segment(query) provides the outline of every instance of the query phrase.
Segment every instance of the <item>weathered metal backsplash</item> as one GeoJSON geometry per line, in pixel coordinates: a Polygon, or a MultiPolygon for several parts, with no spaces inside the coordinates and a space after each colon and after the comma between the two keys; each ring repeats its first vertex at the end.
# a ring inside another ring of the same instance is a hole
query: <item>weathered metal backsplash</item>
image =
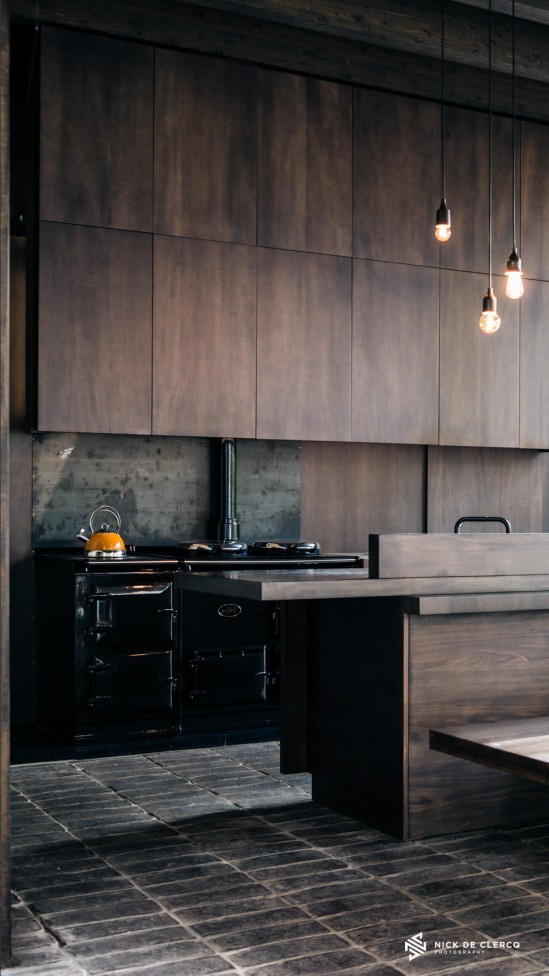
{"type": "MultiPolygon", "coordinates": [[[[127,544],[172,544],[181,540],[215,538],[215,528],[220,515],[218,490],[221,459],[220,441],[209,439],[60,433],[37,435],[33,443],[33,546],[77,546],[75,535],[82,526],[87,527],[90,513],[100,504],[110,504],[120,512],[122,523],[121,533],[127,544]]],[[[237,513],[240,524],[240,538],[247,542],[260,538],[298,538],[300,533],[300,446],[293,442],[238,440],[236,444],[237,460],[237,513]]]]}

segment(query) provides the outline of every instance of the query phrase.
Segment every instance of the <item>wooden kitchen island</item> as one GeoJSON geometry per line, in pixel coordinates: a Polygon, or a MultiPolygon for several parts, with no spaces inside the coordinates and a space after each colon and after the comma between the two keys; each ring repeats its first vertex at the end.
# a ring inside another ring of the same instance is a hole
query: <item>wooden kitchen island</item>
{"type": "MultiPolygon", "coordinates": [[[[188,575],[181,584],[186,588],[280,603],[283,632],[281,746],[282,772],[311,771],[314,800],[403,839],[538,820],[549,816],[549,787],[520,775],[489,767],[474,755],[460,758],[429,747],[430,730],[496,723],[541,719],[549,714],[549,536],[545,534],[372,536],[370,542],[370,576],[367,570],[249,571],[188,575]]],[[[442,732],[446,750],[452,752],[452,742],[442,732]]]]}

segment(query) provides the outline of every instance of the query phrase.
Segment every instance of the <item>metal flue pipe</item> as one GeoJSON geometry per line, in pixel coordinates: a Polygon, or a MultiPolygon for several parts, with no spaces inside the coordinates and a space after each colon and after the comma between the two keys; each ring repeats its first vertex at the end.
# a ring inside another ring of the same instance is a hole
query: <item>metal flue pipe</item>
{"type": "Polygon", "coordinates": [[[234,439],[224,438],[222,442],[221,473],[221,516],[218,525],[219,539],[225,542],[239,540],[239,524],[236,517],[236,445],[234,439]]]}

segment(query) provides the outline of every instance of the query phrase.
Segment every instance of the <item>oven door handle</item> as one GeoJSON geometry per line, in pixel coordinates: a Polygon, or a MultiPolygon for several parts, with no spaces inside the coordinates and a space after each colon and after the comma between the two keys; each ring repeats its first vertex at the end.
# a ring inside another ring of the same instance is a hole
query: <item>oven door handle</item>
{"type": "Polygon", "coordinates": [[[92,674],[99,672],[106,672],[112,670],[112,662],[104,662],[99,658],[95,657],[92,664],[89,664],[86,668],[87,673],[92,674]]]}
{"type": "Polygon", "coordinates": [[[171,583],[165,583],[157,585],[139,585],[124,587],[110,591],[105,590],[96,592],[89,594],[88,599],[90,603],[103,600],[131,597],[144,597],[157,596],[161,595],[170,587],[171,583]]]}
{"type": "Polygon", "coordinates": [[[88,699],[87,703],[88,707],[92,710],[99,708],[107,703],[112,701],[112,696],[108,695],[97,695],[92,698],[88,699]]]}

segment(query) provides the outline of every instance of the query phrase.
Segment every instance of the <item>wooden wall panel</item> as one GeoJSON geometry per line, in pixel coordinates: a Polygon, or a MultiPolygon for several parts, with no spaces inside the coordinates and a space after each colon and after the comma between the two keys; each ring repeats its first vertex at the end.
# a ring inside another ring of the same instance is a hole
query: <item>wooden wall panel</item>
{"type": "Polygon", "coordinates": [[[40,229],[40,283],[38,358],[38,429],[110,433],[151,433],[152,241],[150,235],[114,230],[42,222],[40,229]]]}
{"type": "Polygon", "coordinates": [[[258,373],[257,437],[295,440],[320,439],[339,441],[351,440],[351,258],[276,250],[258,249],[258,373]]]}
{"type": "Polygon", "coordinates": [[[250,244],[256,243],[257,171],[257,73],[254,68],[234,62],[213,59],[174,51],[158,50],[156,54],[155,110],[155,183],[154,226],[157,233],[250,244]]]}
{"type": "MultiPolygon", "coordinates": [[[[525,448],[549,449],[549,282],[527,280],[525,284],[525,295],[521,301],[520,360],[520,446],[525,448]]],[[[545,273],[549,278],[549,265],[545,273]]]]}
{"type": "Polygon", "coordinates": [[[42,219],[144,231],[152,230],[153,158],[153,50],[149,47],[82,33],[45,28],[42,34],[41,135],[40,144],[40,214],[42,219]]]}
{"type": "Polygon", "coordinates": [[[344,255],[351,255],[352,89],[348,86],[291,74],[264,71],[259,74],[260,123],[258,213],[258,245],[344,255]]]}
{"type": "Polygon", "coordinates": [[[506,298],[502,278],[494,278],[494,288],[502,321],[499,331],[491,335],[484,334],[477,325],[488,285],[487,277],[478,274],[444,271],[441,275],[440,362],[440,444],[462,446],[519,447],[519,335],[517,302],[506,298]]]}
{"type": "Polygon", "coordinates": [[[549,155],[549,126],[525,122],[521,126],[521,159],[522,170],[521,193],[522,206],[521,235],[521,249],[524,273],[529,277],[549,281],[549,169],[547,162],[549,155]]]}
{"type": "Polygon", "coordinates": [[[439,392],[439,275],[437,269],[355,260],[353,266],[352,439],[358,441],[425,444],[438,442],[439,392]]]}
{"type": "MultiPolygon", "coordinates": [[[[531,451],[478,448],[429,447],[428,452],[427,510],[427,532],[452,532],[457,519],[466,515],[498,515],[508,518],[514,532],[543,532],[542,512],[543,484],[542,454],[531,451]]],[[[494,531],[503,528],[496,525],[473,523],[463,526],[462,531],[494,531]]]]}
{"type": "MultiPolygon", "coordinates": [[[[465,271],[488,272],[489,248],[489,123],[487,114],[471,110],[448,107],[445,111],[445,128],[446,136],[445,159],[447,202],[452,214],[452,237],[440,249],[440,267],[465,271]]],[[[512,125],[509,119],[492,116],[492,150],[493,183],[492,206],[493,225],[492,242],[494,273],[504,274],[507,259],[512,247],[512,125]]],[[[516,151],[517,187],[520,187],[520,152],[516,151]]],[[[520,215],[517,202],[517,220],[520,215]]]]}
{"type": "Polygon", "coordinates": [[[417,446],[319,443],[302,443],[302,537],[319,541],[325,551],[359,551],[368,553],[368,533],[407,532],[424,532],[425,528],[423,519],[425,486],[425,449],[417,446]]]}
{"type": "MultiPolygon", "coordinates": [[[[168,47],[198,51],[339,80],[436,100],[440,99],[440,7],[431,0],[387,0],[382,4],[325,4],[321,14],[318,2],[296,5],[295,0],[276,3],[276,21],[273,4],[260,0],[244,5],[217,0],[182,4],[167,0],[155,0],[154,4],[135,0],[39,0],[9,0],[12,15],[34,26],[39,21],[118,35],[168,47]]],[[[448,3],[446,58],[449,66],[444,82],[448,103],[488,108],[487,63],[487,11],[457,3],[452,17],[448,3]]],[[[517,110],[520,117],[549,121],[546,83],[549,77],[548,32],[535,23],[517,18],[517,110]]],[[[500,43],[501,36],[510,35],[509,16],[493,13],[498,40],[493,52],[492,97],[495,111],[511,112],[510,60],[511,41],[500,43]]],[[[544,0],[531,0],[540,8],[544,0]]]]}
{"type": "Polygon", "coordinates": [[[356,88],[354,92],[353,114],[353,254],[357,257],[422,265],[438,266],[438,244],[434,236],[434,220],[440,197],[440,177],[437,163],[440,153],[439,112],[435,104],[356,88]]]}
{"type": "Polygon", "coordinates": [[[533,613],[482,614],[410,617],[410,652],[409,727],[410,731],[409,820],[411,837],[429,836],[437,833],[473,829],[496,823],[516,823],[525,819],[546,818],[549,811],[549,791],[538,784],[429,750],[428,729],[472,722],[501,721],[508,718],[541,716],[547,714],[549,612],[533,613]]]}
{"type": "Polygon", "coordinates": [[[153,433],[217,437],[255,437],[256,354],[256,254],[254,249],[246,246],[156,236],[155,240],[154,281],[153,422],[153,433]]]}

